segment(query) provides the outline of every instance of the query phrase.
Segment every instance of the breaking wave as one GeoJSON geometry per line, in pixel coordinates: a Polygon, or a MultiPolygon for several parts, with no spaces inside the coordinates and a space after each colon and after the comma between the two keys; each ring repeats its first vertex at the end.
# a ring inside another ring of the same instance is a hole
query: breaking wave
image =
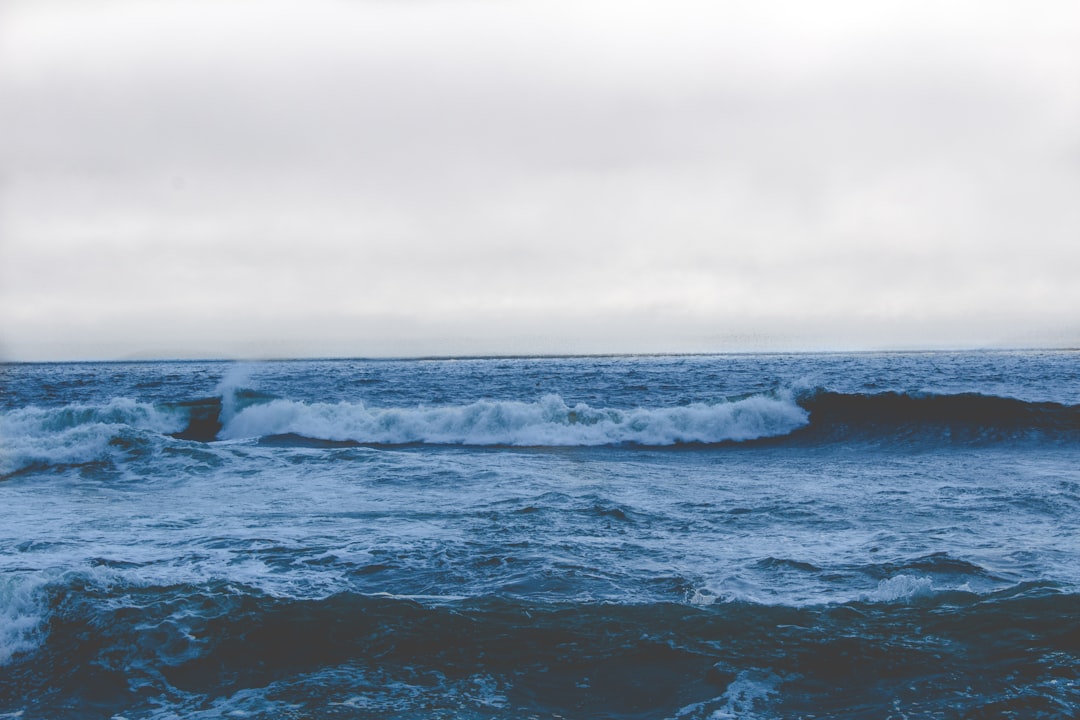
{"type": "Polygon", "coordinates": [[[569,406],[557,395],[548,395],[536,402],[498,401],[479,401],[460,407],[370,408],[361,403],[309,404],[287,400],[276,400],[243,408],[226,424],[219,435],[221,439],[291,435],[324,440],[393,445],[417,443],[450,445],[567,446],[592,446],[629,444],[659,446],[686,443],[718,443],[784,435],[807,423],[807,413],[792,400],[778,397],[758,396],[713,405],[699,404],[667,408],[595,409],[583,403],[569,406]]]}
{"type": "Polygon", "coordinates": [[[0,413],[0,478],[29,469],[110,461],[150,438],[171,437],[199,441],[254,439],[286,444],[517,446],[521,447],[670,446],[758,442],[773,444],[830,444],[850,442],[883,442],[912,444],[987,443],[1006,441],[1080,442],[1080,406],[972,394],[940,395],[909,393],[845,394],[822,390],[800,393],[781,391],[722,402],[626,409],[596,408],[584,403],[569,404],[554,393],[534,401],[480,400],[461,405],[398,407],[376,407],[360,402],[316,403],[280,398],[237,386],[219,389],[223,396],[155,404],[119,397],[100,405],[71,405],[55,408],[28,407],[0,413]]]}
{"type": "Polygon", "coordinates": [[[404,408],[369,407],[363,403],[310,403],[253,396],[249,390],[223,402],[221,430],[213,429],[217,439],[274,438],[284,442],[309,440],[378,445],[568,446],[717,444],[756,441],[775,443],[822,444],[867,440],[912,443],[980,443],[1006,441],[1080,441],[1080,406],[971,394],[941,395],[914,393],[841,394],[822,389],[796,395],[788,390],[712,404],[698,403],[680,406],[626,409],[594,408],[581,402],[570,407],[559,395],[548,395],[535,402],[481,400],[466,405],[404,408]]]}
{"type": "Polygon", "coordinates": [[[185,427],[185,415],[151,404],[124,398],[115,398],[103,405],[89,405],[75,404],[57,408],[28,407],[0,413],[0,478],[29,468],[62,465],[79,465],[106,459],[121,451],[141,434],[150,433],[156,435],[173,432],[185,427]]]}

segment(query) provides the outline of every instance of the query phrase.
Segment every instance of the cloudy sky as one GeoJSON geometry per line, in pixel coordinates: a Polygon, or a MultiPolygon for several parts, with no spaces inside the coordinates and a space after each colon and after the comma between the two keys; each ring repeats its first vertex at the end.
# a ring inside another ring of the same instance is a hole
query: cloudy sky
{"type": "Polygon", "coordinates": [[[171,357],[355,356],[1025,346],[1080,347],[1080,5],[1073,1],[792,1],[476,0],[136,1],[0,1],[0,357],[12,360],[171,357]]]}

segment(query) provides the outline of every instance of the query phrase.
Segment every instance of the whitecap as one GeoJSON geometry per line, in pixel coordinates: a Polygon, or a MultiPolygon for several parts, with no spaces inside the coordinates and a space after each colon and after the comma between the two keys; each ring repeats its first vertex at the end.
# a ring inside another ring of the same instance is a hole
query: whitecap
{"type": "Polygon", "coordinates": [[[306,403],[279,399],[246,407],[227,420],[219,436],[224,439],[292,434],[310,438],[377,444],[405,444],[545,446],[596,446],[626,444],[664,446],[685,443],[706,443],[735,442],[785,435],[806,424],[809,416],[792,398],[761,395],[715,404],[698,403],[675,407],[620,409],[593,408],[583,402],[569,407],[559,395],[547,395],[534,402],[482,400],[458,406],[395,408],[369,407],[362,403],[306,403]]]}
{"type": "Polygon", "coordinates": [[[886,603],[902,601],[906,602],[916,598],[932,594],[934,590],[932,578],[901,574],[880,581],[876,589],[872,592],[865,594],[862,599],[869,602],[881,602],[886,603]]]}

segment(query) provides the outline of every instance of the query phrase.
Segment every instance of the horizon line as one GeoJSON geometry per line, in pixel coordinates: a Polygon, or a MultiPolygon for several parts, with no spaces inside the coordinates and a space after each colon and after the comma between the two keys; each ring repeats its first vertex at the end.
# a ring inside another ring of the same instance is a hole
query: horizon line
{"type": "Polygon", "coordinates": [[[245,363],[330,362],[360,361],[365,362],[421,362],[426,361],[564,359],[713,357],[738,356],[827,355],[863,355],[880,354],[903,355],[932,354],[1045,352],[1063,353],[1080,352],[1080,347],[1015,346],[982,347],[925,348],[794,350],[737,350],[706,352],[628,352],[504,354],[492,353],[453,355],[428,354],[424,355],[321,356],[217,357],[166,357],[46,360],[18,360],[0,359],[0,365],[95,364],[187,363],[245,363]]]}

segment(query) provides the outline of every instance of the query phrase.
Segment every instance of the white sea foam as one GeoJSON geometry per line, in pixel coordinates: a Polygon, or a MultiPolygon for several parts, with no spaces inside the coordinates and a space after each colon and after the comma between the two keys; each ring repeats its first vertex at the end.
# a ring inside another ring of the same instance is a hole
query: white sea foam
{"type": "Polygon", "coordinates": [[[675,713],[674,718],[678,720],[690,720],[694,718],[708,718],[708,720],[772,720],[775,716],[769,710],[769,706],[779,694],[778,687],[784,682],[783,678],[770,671],[754,669],[740,671],[728,686],[724,694],[715,698],[685,706],[675,713]]]}
{"type": "Polygon", "coordinates": [[[368,407],[362,403],[310,404],[281,399],[247,407],[228,420],[219,436],[223,439],[289,434],[328,440],[386,444],[422,443],[437,444],[540,446],[591,446],[621,444],[660,445],[741,441],[787,434],[807,423],[808,414],[789,397],[756,396],[734,401],[710,405],[700,403],[675,407],[630,409],[595,409],[583,403],[570,407],[558,395],[548,395],[535,402],[501,401],[479,401],[459,406],[396,408],[368,407]]]}
{"type": "Polygon", "coordinates": [[[0,667],[6,664],[17,654],[33,650],[40,643],[41,627],[45,614],[40,593],[46,581],[36,576],[11,574],[0,577],[0,667]]]}
{"type": "Polygon", "coordinates": [[[706,606],[725,601],[724,596],[713,593],[706,589],[699,589],[695,588],[692,593],[686,593],[686,603],[693,605],[706,606]]]}
{"type": "Polygon", "coordinates": [[[735,680],[729,685],[724,695],[726,701],[724,706],[713,713],[711,720],[723,720],[729,718],[758,718],[766,716],[757,713],[773,698],[778,695],[778,687],[784,680],[770,671],[748,670],[739,673],[735,680]]]}
{"type": "MultiPolygon", "coordinates": [[[[685,594],[685,602],[690,605],[705,606],[736,602],[767,606],[808,607],[826,604],[840,604],[859,602],[888,604],[893,603],[904,603],[946,590],[934,584],[932,578],[905,574],[899,574],[880,581],[874,589],[869,591],[850,588],[831,589],[819,586],[781,586],[732,575],[702,587],[694,587],[685,594]]],[[[972,592],[966,583],[956,589],[972,592]]]]}
{"type": "Polygon", "coordinates": [[[934,589],[932,580],[928,577],[923,577],[901,574],[882,580],[874,591],[863,596],[864,601],[889,603],[901,601],[909,601],[916,598],[932,594],[934,589]]]}
{"type": "Polygon", "coordinates": [[[244,688],[232,694],[209,699],[196,693],[176,693],[179,702],[163,704],[159,709],[148,716],[153,720],[175,720],[180,717],[196,720],[218,720],[224,718],[275,717],[297,717],[303,705],[271,698],[275,690],[281,688],[284,684],[272,683],[264,688],[244,688]]]}
{"type": "Polygon", "coordinates": [[[146,430],[159,433],[174,432],[183,428],[183,417],[152,405],[125,398],[115,398],[103,405],[70,405],[58,408],[27,407],[0,413],[0,477],[34,465],[79,464],[103,458],[111,451],[110,441],[127,430],[146,430]]]}

